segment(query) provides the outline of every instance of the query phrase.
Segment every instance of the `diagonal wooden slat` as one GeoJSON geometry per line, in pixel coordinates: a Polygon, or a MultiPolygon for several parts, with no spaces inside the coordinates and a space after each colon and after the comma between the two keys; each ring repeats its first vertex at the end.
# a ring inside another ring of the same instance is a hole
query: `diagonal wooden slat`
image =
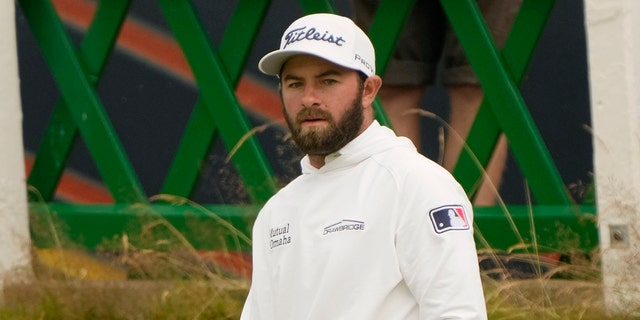
{"type": "Polygon", "coordinates": [[[302,8],[305,14],[320,13],[336,13],[336,11],[331,0],[299,0],[298,2],[302,8]]]}
{"type": "MultiPolygon", "coordinates": [[[[512,78],[509,67],[503,61],[496,48],[485,22],[475,1],[470,0],[460,1],[443,1],[441,3],[485,92],[485,96],[489,103],[498,123],[510,141],[510,145],[523,173],[528,181],[536,201],[541,204],[558,205],[567,205],[572,203],[568,193],[545,145],[529,113],[517,87],[512,78]]],[[[514,33],[513,37],[517,37],[518,33],[514,33]]]]}
{"type": "MultiPolygon", "coordinates": [[[[216,122],[216,117],[205,104],[201,96],[193,110],[172,165],[163,184],[162,193],[190,197],[194,191],[199,175],[201,166],[210,149],[211,143],[219,137],[216,122]]],[[[220,59],[228,73],[232,86],[236,87],[241,76],[247,57],[270,3],[268,0],[242,0],[238,3],[220,44],[219,49],[220,59]]]]}
{"type": "MultiPolygon", "coordinates": [[[[519,14],[514,22],[511,32],[505,43],[501,53],[505,64],[513,78],[515,83],[520,84],[524,78],[533,53],[546,24],[549,15],[554,6],[555,0],[523,0],[519,14]]],[[[486,167],[501,131],[498,121],[493,113],[493,109],[490,105],[488,99],[484,99],[469,134],[466,142],[469,148],[469,152],[463,151],[454,170],[454,174],[466,191],[471,195],[479,183],[482,175],[482,168],[486,167]]]]}
{"type": "MultiPolygon", "coordinates": [[[[20,4],[53,75],[69,111],[95,162],[102,177],[117,202],[129,203],[146,201],[146,197],[129,161],[93,86],[97,80],[105,61],[96,61],[106,58],[113,45],[115,34],[121,23],[122,15],[126,10],[128,3],[117,2],[112,6],[104,6],[105,11],[98,11],[113,17],[112,25],[108,24],[109,19],[102,18],[99,27],[93,28],[97,38],[86,42],[84,50],[93,49],[94,44],[101,53],[88,51],[82,62],[78,59],[72,44],[57,14],[49,1],[21,0],[20,4]],[[87,70],[93,80],[89,80],[84,69],[90,67],[94,70],[87,70]],[[110,36],[107,32],[111,32],[111,39],[98,39],[102,36],[110,36]],[[102,42],[99,48],[96,42],[102,42]],[[118,7],[118,3],[126,5],[118,7]]],[[[65,160],[75,132],[66,125],[67,136],[57,142],[61,146],[67,146],[60,156],[54,159],[65,160]]],[[[69,117],[58,112],[55,121],[69,119],[69,117]]],[[[47,193],[51,194],[51,182],[48,186],[44,184],[47,193]]],[[[51,176],[53,181],[59,179],[59,174],[51,176]]],[[[56,124],[51,127],[56,130],[56,124]]],[[[60,161],[54,166],[60,166],[60,161]]]]}
{"type": "MultiPolygon", "coordinates": [[[[231,85],[232,82],[217,53],[212,47],[192,4],[190,1],[178,1],[160,0],[159,3],[176,38],[185,53],[195,77],[198,87],[207,89],[201,91],[203,102],[213,119],[227,150],[236,150],[232,159],[241,178],[244,182],[252,201],[256,203],[263,203],[277,191],[278,187],[271,169],[261,148],[255,136],[249,135],[250,127],[246,116],[238,103],[231,85]]],[[[182,144],[190,142],[183,139],[182,144]]]]}
{"type": "Polygon", "coordinates": [[[377,73],[383,75],[390,60],[393,54],[398,40],[405,24],[407,18],[416,0],[381,0],[370,28],[369,27],[368,33],[376,50],[376,67],[377,73]]]}
{"type": "MultiPolygon", "coordinates": [[[[58,184],[66,164],[74,142],[77,137],[78,131],[69,109],[64,100],[60,100],[57,104],[39,150],[36,155],[32,169],[28,179],[28,184],[34,188],[30,190],[30,197],[32,201],[38,200],[50,201],[54,195],[58,184]]],[[[117,34],[124,19],[131,0],[105,1],[101,2],[93,19],[92,23],[78,49],[78,57],[89,80],[93,86],[97,85],[108,56],[114,45],[117,34]]]]}
{"type": "MultiPolygon", "coordinates": [[[[384,75],[387,65],[393,54],[398,39],[403,29],[407,17],[413,7],[415,0],[381,0],[370,28],[368,34],[376,50],[376,66],[377,74],[384,75]]],[[[377,120],[382,124],[392,128],[392,125],[386,114],[379,98],[376,98],[373,106],[376,113],[377,120]]]]}
{"type": "MultiPolygon", "coordinates": [[[[56,211],[74,230],[79,239],[91,239],[92,246],[122,231],[126,223],[134,219],[141,208],[157,212],[179,226],[187,208],[158,203],[147,206],[128,205],[147,201],[98,98],[95,89],[129,5],[129,0],[102,0],[89,30],[78,50],[74,49],[50,2],[42,0],[18,0],[64,97],[57,106],[38,157],[38,163],[29,180],[48,195],[45,200],[50,201],[74,139],[79,135],[86,141],[102,175],[114,196],[116,204],[92,206],[73,204],[46,204],[44,209],[56,211]]],[[[579,220],[575,212],[594,212],[593,207],[576,207],[562,197],[562,184],[526,110],[515,84],[521,80],[554,0],[525,0],[519,17],[501,55],[495,48],[473,1],[446,1],[450,7],[447,11],[457,27],[474,68],[480,68],[479,77],[488,94],[468,142],[474,152],[489,154],[494,141],[486,142],[487,136],[497,136],[502,127],[513,143],[522,146],[515,150],[540,206],[505,209],[512,211],[514,226],[523,234],[531,230],[531,222],[545,228],[536,228],[539,238],[549,243],[563,241],[553,229],[560,223],[587,237],[582,245],[593,246],[597,237],[596,225],[579,220]]],[[[221,137],[229,150],[249,131],[249,126],[233,92],[243,70],[245,61],[271,0],[240,0],[217,52],[210,44],[190,0],[160,0],[170,25],[186,54],[202,92],[182,141],[179,153],[165,184],[166,190],[177,190],[179,195],[189,195],[198,175],[198,162],[203,160],[213,139],[221,137]],[[183,163],[189,162],[189,169],[182,171],[183,163]],[[182,152],[193,153],[183,157],[182,152]],[[186,171],[191,177],[182,176],[186,171]]],[[[251,187],[251,199],[259,206],[215,206],[210,209],[248,234],[251,220],[260,206],[277,188],[271,171],[256,140],[250,138],[233,159],[244,182],[251,187]]],[[[413,0],[383,0],[369,35],[378,49],[378,69],[383,70],[395,44],[395,39],[413,0]]],[[[481,230],[495,230],[487,234],[487,242],[494,248],[508,249],[521,240],[499,233],[509,227],[502,214],[496,214],[493,208],[479,208],[476,221],[481,230]]],[[[300,0],[306,11],[333,11],[330,1],[300,0]]],[[[460,158],[461,171],[466,160],[460,158]]]]}

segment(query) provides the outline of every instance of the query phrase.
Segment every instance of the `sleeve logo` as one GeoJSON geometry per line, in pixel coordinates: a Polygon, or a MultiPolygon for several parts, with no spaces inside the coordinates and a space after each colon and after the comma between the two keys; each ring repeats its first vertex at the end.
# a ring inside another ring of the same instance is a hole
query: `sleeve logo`
{"type": "Polygon", "coordinates": [[[463,207],[458,205],[448,205],[431,210],[429,214],[432,224],[436,233],[440,234],[452,230],[469,230],[470,227],[463,207]]]}

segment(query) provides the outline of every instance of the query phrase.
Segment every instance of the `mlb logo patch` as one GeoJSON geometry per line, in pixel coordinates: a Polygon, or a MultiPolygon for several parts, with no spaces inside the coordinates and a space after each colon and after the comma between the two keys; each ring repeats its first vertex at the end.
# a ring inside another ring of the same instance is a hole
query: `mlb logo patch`
{"type": "Polygon", "coordinates": [[[463,207],[459,205],[450,205],[437,208],[430,211],[429,215],[434,228],[435,232],[439,234],[452,230],[469,230],[470,227],[463,207]]]}

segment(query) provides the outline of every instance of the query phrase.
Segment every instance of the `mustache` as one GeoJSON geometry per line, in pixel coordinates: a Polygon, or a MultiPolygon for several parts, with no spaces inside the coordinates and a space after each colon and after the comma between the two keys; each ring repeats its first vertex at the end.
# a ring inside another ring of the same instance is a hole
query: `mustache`
{"type": "Polygon", "coordinates": [[[332,120],[332,116],[328,111],[316,108],[304,108],[296,114],[296,122],[299,123],[309,120],[316,119],[332,120]]]}

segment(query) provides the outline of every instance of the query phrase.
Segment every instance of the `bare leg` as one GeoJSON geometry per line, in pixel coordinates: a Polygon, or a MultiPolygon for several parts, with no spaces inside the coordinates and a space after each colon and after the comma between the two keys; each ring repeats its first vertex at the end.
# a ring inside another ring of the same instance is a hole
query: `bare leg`
{"type": "MultiPolygon", "coordinates": [[[[444,157],[443,166],[450,171],[454,168],[479,108],[484,95],[482,89],[478,86],[454,86],[450,88],[451,109],[450,120],[451,132],[448,132],[445,140],[444,157]]],[[[497,144],[486,170],[490,181],[483,180],[474,200],[474,205],[483,206],[496,205],[497,190],[501,182],[506,160],[507,152],[507,143],[506,138],[502,135],[497,144]]]]}
{"type": "Polygon", "coordinates": [[[419,150],[421,145],[420,118],[419,113],[410,111],[419,108],[420,101],[424,92],[424,86],[383,86],[378,95],[393,127],[397,135],[406,137],[410,139],[419,150]]]}
{"type": "Polygon", "coordinates": [[[493,153],[487,167],[487,175],[489,176],[489,180],[483,180],[483,181],[474,199],[474,205],[479,206],[491,206],[496,204],[498,192],[506,162],[508,151],[508,143],[505,135],[501,134],[497,143],[493,151],[493,153]]]}

